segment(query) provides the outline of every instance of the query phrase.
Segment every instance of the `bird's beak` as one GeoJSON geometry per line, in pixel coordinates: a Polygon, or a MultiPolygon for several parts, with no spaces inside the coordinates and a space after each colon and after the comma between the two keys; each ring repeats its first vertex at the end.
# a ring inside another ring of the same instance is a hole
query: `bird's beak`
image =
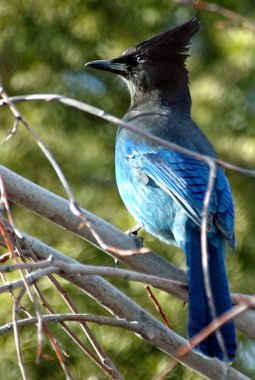
{"type": "Polygon", "coordinates": [[[118,63],[117,59],[112,59],[114,60],[98,60],[89,62],[84,65],[90,67],[97,69],[114,73],[124,76],[127,72],[125,63],[119,62],[118,63]]]}

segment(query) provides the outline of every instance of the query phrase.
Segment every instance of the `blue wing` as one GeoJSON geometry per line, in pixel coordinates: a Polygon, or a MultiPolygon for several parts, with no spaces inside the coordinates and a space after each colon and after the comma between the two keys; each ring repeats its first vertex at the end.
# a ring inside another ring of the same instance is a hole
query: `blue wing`
{"type": "MultiPolygon", "coordinates": [[[[157,152],[145,153],[142,148],[141,151],[134,153],[132,157],[133,165],[139,170],[150,178],[161,188],[166,192],[177,202],[181,205],[188,215],[197,225],[201,226],[201,214],[205,195],[208,184],[209,169],[207,165],[200,161],[174,151],[163,149],[157,152]]],[[[231,244],[234,245],[234,209],[232,196],[229,184],[222,169],[217,167],[217,175],[212,193],[209,211],[209,221],[213,224],[214,222],[231,244]]]]}

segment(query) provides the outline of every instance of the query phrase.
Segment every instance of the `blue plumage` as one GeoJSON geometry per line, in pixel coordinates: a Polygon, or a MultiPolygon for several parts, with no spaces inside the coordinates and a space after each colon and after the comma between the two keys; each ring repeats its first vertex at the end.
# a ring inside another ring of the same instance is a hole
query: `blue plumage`
{"type": "MultiPolygon", "coordinates": [[[[201,213],[208,182],[209,169],[207,165],[195,159],[159,146],[154,146],[149,142],[138,143],[135,136],[121,129],[117,135],[115,163],[117,184],[122,198],[127,207],[137,221],[142,223],[145,229],[165,242],[176,245],[182,249],[186,254],[188,270],[189,300],[188,333],[189,337],[193,336],[212,321],[205,290],[201,260],[201,244],[200,239],[201,213]]],[[[218,317],[232,307],[224,261],[225,240],[234,246],[234,210],[230,187],[222,169],[218,167],[216,179],[209,209],[208,237],[209,269],[213,297],[218,317]]],[[[236,342],[235,331],[233,321],[221,328],[229,361],[233,361],[236,349],[236,342]]],[[[215,356],[223,360],[223,353],[214,333],[199,345],[199,350],[208,356],[215,356]]]]}
{"type": "MultiPolygon", "coordinates": [[[[133,132],[120,128],[116,139],[115,166],[117,183],[120,194],[127,208],[138,222],[149,232],[167,243],[176,245],[186,253],[188,271],[189,304],[188,327],[188,336],[192,337],[212,321],[212,317],[205,291],[201,257],[201,214],[210,171],[205,163],[157,144],[151,140],[139,137],[133,132]]],[[[129,121],[144,131],[186,148],[215,158],[216,154],[211,144],[193,121],[190,114],[191,102],[188,83],[188,75],[185,66],[189,41],[199,27],[197,20],[193,19],[187,23],[144,42],[128,50],[119,57],[110,61],[94,61],[88,65],[121,75],[128,85],[131,96],[131,106],[124,120],[129,121]]],[[[217,167],[217,174],[209,208],[207,231],[210,281],[217,316],[232,308],[224,260],[225,241],[234,248],[235,243],[234,230],[234,209],[230,186],[222,169],[217,167]]],[[[230,322],[220,328],[229,362],[234,359],[236,348],[236,341],[234,323],[230,322]]],[[[214,333],[196,347],[205,355],[224,359],[224,354],[214,333]]]]}

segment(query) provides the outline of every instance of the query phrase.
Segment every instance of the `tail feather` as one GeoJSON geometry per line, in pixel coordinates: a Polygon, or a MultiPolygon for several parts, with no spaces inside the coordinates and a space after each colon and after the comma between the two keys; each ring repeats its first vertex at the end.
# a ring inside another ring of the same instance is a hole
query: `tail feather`
{"type": "MultiPolygon", "coordinates": [[[[192,239],[187,239],[184,249],[187,257],[188,273],[189,299],[188,333],[190,339],[213,320],[208,303],[205,290],[201,258],[200,237],[200,232],[192,230],[192,239]]],[[[212,241],[208,240],[209,268],[209,272],[212,294],[217,316],[232,308],[226,271],[225,269],[224,248],[224,238],[220,236],[215,236],[212,241]]],[[[227,355],[230,362],[234,360],[237,345],[236,340],[234,321],[223,325],[220,329],[223,339],[227,355]]],[[[215,333],[214,333],[200,343],[197,347],[198,350],[207,356],[212,357],[216,357],[222,361],[224,358],[224,353],[221,348],[215,333]]]]}

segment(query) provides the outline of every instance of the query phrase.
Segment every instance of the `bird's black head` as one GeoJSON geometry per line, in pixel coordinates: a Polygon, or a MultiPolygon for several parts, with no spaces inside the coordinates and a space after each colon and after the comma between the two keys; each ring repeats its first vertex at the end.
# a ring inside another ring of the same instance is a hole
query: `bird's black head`
{"type": "Polygon", "coordinates": [[[133,106],[145,101],[153,92],[157,92],[158,96],[163,98],[169,102],[177,100],[183,96],[189,94],[188,83],[188,75],[185,66],[185,62],[188,55],[188,49],[191,37],[199,30],[200,25],[198,20],[194,18],[186,23],[173,29],[169,30],[143,42],[127,50],[120,57],[110,60],[102,60],[90,62],[86,65],[94,68],[107,71],[118,74],[126,80],[131,94],[131,105],[133,106]]]}

